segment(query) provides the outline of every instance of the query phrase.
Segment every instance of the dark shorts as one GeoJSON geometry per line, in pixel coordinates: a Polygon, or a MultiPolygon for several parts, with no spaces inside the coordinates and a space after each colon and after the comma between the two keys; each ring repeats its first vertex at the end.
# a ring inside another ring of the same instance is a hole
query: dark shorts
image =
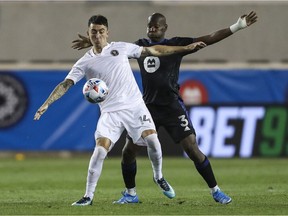
{"type": "Polygon", "coordinates": [[[151,114],[155,124],[157,130],[161,127],[165,128],[165,129],[174,141],[175,143],[179,143],[181,140],[185,138],[191,134],[196,134],[191,121],[189,117],[188,118],[188,113],[185,107],[183,102],[179,100],[177,102],[176,100],[174,101],[168,105],[163,106],[159,105],[147,104],[147,106],[151,114]]]}

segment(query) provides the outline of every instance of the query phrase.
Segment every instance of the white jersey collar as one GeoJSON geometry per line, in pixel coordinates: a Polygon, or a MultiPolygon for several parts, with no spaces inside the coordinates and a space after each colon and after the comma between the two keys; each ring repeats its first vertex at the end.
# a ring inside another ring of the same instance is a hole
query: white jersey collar
{"type": "Polygon", "coordinates": [[[108,44],[104,47],[103,48],[101,52],[101,53],[99,53],[95,54],[93,50],[93,46],[90,50],[90,55],[93,56],[100,56],[101,55],[105,48],[106,50],[109,46],[110,47],[111,44],[110,43],[106,43],[108,44]]]}

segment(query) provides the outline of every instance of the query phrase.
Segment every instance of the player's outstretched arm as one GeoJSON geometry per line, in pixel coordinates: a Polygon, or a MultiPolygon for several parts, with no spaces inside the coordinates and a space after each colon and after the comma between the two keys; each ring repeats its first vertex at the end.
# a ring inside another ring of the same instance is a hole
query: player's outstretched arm
{"type": "Polygon", "coordinates": [[[58,84],[46,100],[42,105],[37,111],[34,116],[34,120],[39,120],[41,116],[45,113],[50,105],[57,100],[63,96],[74,83],[73,81],[69,79],[65,79],[65,80],[58,84]]]}
{"type": "Polygon", "coordinates": [[[218,42],[228,37],[234,33],[251,25],[255,23],[256,22],[258,17],[257,16],[256,12],[252,11],[247,15],[245,14],[240,17],[239,18],[236,23],[227,28],[219,30],[208,35],[203,36],[196,38],[195,37],[195,41],[202,41],[208,45],[210,45],[218,42]]]}
{"type": "Polygon", "coordinates": [[[197,43],[193,43],[186,46],[172,46],[160,45],[156,45],[149,47],[143,47],[143,49],[141,55],[142,56],[165,56],[174,54],[178,53],[189,52],[195,52],[207,46],[206,45],[206,44],[202,42],[195,42],[197,43]]]}
{"type": "Polygon", "coordinates": [[[90,41],[89,37],[86,37],[78,33],[78,36],[79,38],[73,41],[72,42],[72,46],[70,46],[74,49],[80,50],[91,47],[92,45],[91,41],[90,41]]]}

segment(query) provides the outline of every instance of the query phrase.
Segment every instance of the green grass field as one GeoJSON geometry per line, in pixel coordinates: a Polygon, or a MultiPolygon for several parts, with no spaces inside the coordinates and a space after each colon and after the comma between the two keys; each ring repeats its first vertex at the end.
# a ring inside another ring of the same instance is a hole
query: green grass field
{"type": "Polygon", "coordinates": [[[213,200],[206,185],[196,171],[189,160],[184,158],[164,158],[163,170],[166,178],[173,186],[176,192],[176,197],[171,200],[164,196],[152,180],[152,171],[149,160],[145,158],[138,158],[137,191],[142,204],[116,205],[111,202],[118,199],[123,186],[120,168],[120,158],[109,158],[105,160],[103,171],[97,186],[93,205],[86,207],[72,207],[71,203],[79,199],[84,194],[89,155],[75,158],[28,158],[18,161],[14,159],[4,158],[0,159],[0,215],[283,215],[288,214],[288,176],[287,159],[210,159],[220,187],[234,199],[230,205],[220,205],[213,200]]]}

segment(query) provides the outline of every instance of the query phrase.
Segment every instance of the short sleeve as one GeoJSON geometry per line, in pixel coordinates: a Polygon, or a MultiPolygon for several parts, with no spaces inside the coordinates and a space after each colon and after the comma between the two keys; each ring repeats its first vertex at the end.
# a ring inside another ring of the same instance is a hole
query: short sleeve
{"type": "Polygon", "coordinates": [[[139,46],[135,44],[130,43],[126,43],[126,47],[127,55],[129,58],[139,58],[141,55],[143,48],[142,46],[139,46]]]}
{"type": "Polygon", "coordinates": [[[84,76],[85,74],[79,67],[75,66],[74,65],[68,74],[65,79],[69,79],[73,80],[74,84],[75,84],[81,80],[84,76]]]}

